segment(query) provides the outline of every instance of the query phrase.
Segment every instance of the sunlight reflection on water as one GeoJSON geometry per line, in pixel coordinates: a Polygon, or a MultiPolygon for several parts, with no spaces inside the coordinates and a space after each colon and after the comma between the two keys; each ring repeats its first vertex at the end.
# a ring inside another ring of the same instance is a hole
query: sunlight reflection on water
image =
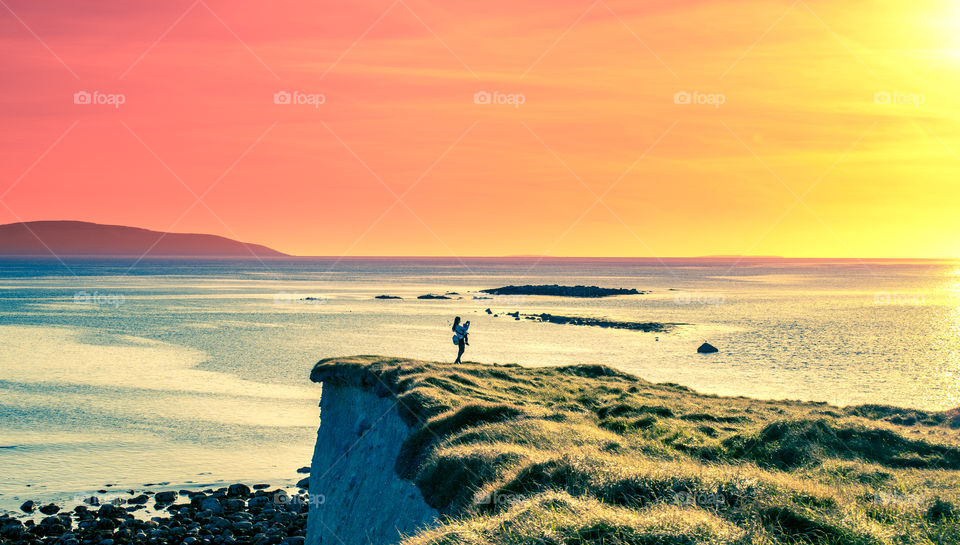
{"type": "Polygon", "coordinates": [[[145,263],[137,275],[124,276],[125,267],[106,262],[75,265],[80,277],[63,276],[54,262],[0,268],[0,446],[14,446],[0,451],[0,504],[26,492],[25,484],[76,491],[118,481],[133,487],[152,481],[283,479],[309,461],[317,428],[319,388],[307,379],[312,363],[323,357],[363,353],[443,360],[455,357],[448,327],[455,314],[472,321],[468,361],[533,364],[605,363],[656,382],[677,382],[708,393],[819,400],[840,404],[881,403],[941,410],[960,405],[960,271],[953,263],[821,264],[803,262],[726,265],[686,263],[665,271],[660,264],[543,264],[534,269],[514,263],[472,263],[470,272],[455,262],[374,263],[347,260],[331,275],[332,262],[270,263],[271,272],[256,264],[195,264],[145,263]],[[650,294],[597,300],[540,297],[482,298],[475,290],[515,283],[581,284],[650,289],[650,294]],[[690,324],[662,334],[541,323],[505,316],[512,311],[690,324]],[[722,352],[707,357],[694,352],[703,340],[719,346],[722,352]],[[417,295],[460,292],[448,300],[417,300],[417,295]],[[399,295],[403,300],[377,300],[380,294],[399,295]]]}

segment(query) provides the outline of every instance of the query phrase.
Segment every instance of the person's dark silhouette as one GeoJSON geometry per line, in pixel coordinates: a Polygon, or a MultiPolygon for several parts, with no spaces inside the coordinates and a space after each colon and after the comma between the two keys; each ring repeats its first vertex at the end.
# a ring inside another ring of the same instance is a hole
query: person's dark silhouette
{"type": "Polygon", "coordinates": [[[454,363],[458,364],[461,363],[461,358],[465,350],[467,344],[469,321],[468,321],[461,325],[461,319],[458,315],[453,322],[452,331],[454,332],[453,341],[458,347],[458,352],[457,357],[454,363]]]}

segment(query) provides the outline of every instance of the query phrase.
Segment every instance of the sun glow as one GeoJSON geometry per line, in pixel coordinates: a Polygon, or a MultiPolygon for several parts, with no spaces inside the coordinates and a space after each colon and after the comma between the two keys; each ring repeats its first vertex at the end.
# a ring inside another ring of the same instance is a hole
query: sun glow
{"type": "Polygon", "coordinates": [[[54,56],[19,21],[0,8],[0,35],[5,38],[0,73],[9,75],[0,113],[6,136],[0,150],[0,223],[49,219],[73,219],[167,231],[215,233],[301,255],[461,255],[674,256],[740,254],[822,257],[949,257],[957,248],[960,159],[960,3],[955,0],[657,1],[610,0],[599,4],[538,1],[445,2],[443,11],[424,1],[384,12],[384,0],[358,0],[335,19],[313,2],[274,12],[243,2],[210,1],[210,6],[238,35],[231,35],[215,17],[171,3],[89,14],[76,2],[51,13],[36,2],[9,0],[14,11],[50,46],[54,56]],[[68,98],[81,91],[126,94],[120,107],[79,106],[68,98]],[[91,28],[77,19],[118,30],[110,45],[91,52],[91,28]],[[324,95],[324,104],[274,104],[277,92],[324,95]],[[477,92],[523,97],[523,103],[476,103],[477,92]],[[159,21],[177,21],[183,20],[154,47],[142,37],[160,35],[159,21]]]}

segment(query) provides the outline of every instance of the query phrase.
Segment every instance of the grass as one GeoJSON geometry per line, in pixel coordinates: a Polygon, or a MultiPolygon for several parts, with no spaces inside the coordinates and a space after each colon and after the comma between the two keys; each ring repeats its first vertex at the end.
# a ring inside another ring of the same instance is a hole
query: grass
{"type": "Polygon", "coordinates": [[[406,539],[406,544],[555,544],[559,545],[680,544],[898,544],[960,544],[960,415],[956,412],[929,412],[876,405],[841,408],[813,402],[771,401],[704,395],[675,384],[656,384],[598,365],[531,368],[513,365],[449,364],[368,356],[321,360],[311,374],[313,380],[361,387],[397,399],[401,416],[414,430],[401,449],[395,470],[418,486],[427,502],[445,515],[443,524],[406,539]]]}

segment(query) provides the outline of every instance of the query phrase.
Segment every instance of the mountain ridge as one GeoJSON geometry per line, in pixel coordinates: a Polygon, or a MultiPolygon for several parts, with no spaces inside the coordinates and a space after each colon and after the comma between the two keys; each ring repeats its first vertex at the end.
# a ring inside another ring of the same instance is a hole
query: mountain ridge
{"type": "Polygon", "coordinates": [[[0,256],[80,256],[95,257],[102,256],[173,257],[289,257],[289,255],[262,245],[244,242],[216,235],[199,233],[174,233],[121,225],[113,225],[71,220],[41,220],[0,225],[0,256]]]}

